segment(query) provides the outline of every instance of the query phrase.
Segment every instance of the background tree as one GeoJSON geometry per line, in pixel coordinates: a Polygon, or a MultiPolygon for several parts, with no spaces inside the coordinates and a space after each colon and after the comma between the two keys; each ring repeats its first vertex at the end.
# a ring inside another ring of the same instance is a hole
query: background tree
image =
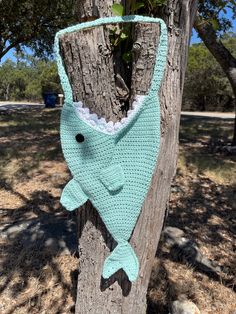
{"type": "MultiPolygon", "coordinates": [[[[76,313],[145,313],[147,288],[169,198],[171,182],[175,173],[177,160],[179,122],[185,71],[186,67],[189,40],[197,6],[197,0],[182,0],[154,1],[148,0],[139,5],[139,9],[134,7],[134,1],[119,1],[124,7],[118,6],[119,14],[132,12],[141,13],[147,8],[149,13],[161,17],[166,21],[169,33],[169,51],[166,71],[160,94],[162,131],[161,138],[161,145],[158,163],[149,192],[131,239],[132,244],[136,251],[140,261],[140,275],[137,281],[131,285],[121,270],[108,281],[101,281],[101,273],[102,265],[110,250],[115,244],[98,215],[89,202],[78,211],[79,254],[80,252],[76,313]]],[[[159,31],[158,25],[143,24],[120,29],[117,34],[113,27],[102,27],[64,35],[61,39],[61,52],[64,57],[65,66],[72,85],[74,100],[82,100],[92,111],[114,121],[118,120],[126,111],[134,94],[139,92],[146,93],[148,89],[153,68],[154,57],[159,31]],[[127,41],[127,46],[122,44],[114,50],[116,40],[121,41],[121,37],[127,37],[127,31],[133,40],[127,41]],[[131,63],[126,63],[130,58],[131,53],[131,63]]],[[[114,1],[86,0],[76,4],[79,22],[111,15],[114,1]]]]}
{"type": "MultiPolygon", "coordinates": [[[[230,84],[224,72],[217,61],[212,56],[210,52],[202,42],[198,44],[194,44],[190,47],[189,52],[188,65],[185,80],[185,82],[182,109],[196,111],[202,110],[211,111],[234,111],[234,95],[230,84]]],[[[236,54],[236,38],[234,33],[224,34],[222,41],[232,54],[236,54]]]]}
{"type": "Polygon", "coordinates": [[[21,58],[17,55],[17,62],[14,62],[8,59],[0,66],[0,99],[8,101],[9,100],[15,100],[42,101],[42,93],[48,91],[52,91],[58,93],[62,90],[61,89],[55,61],[49,60],[40,60],[31,56],[21,58]]]}
{"type": "Polygon", "coordinates": [[[9,100],[11,96],[11,90],[14,85],[14,64],[11,60],[7,60],[0,68],[0,75],[1,79],[0,84],[0,94],[4,100],[9,100]]]}
{"type": "MultiPolygon", "coordinates": [[[[235,17],[236,15],[236,0],[219,0],[215,1],[211,0],[205,1],[200,1],[198,14],[194,24],[196,30],[206,46],[215,58],[222,68],[228,78],[233,90],[234,94],[235,101],[236,103],[236,59],[224,45],[221,39],[221,34],[227,30],[231,26],[231,22],[225,17],[220,14],[222,12],[226,14],[227,13],[226,9],[231,9],[235,17]]],[[[236,146],[236,114],[235,117],[235,124],[232,145],[236,146]]]]}
{"type": "Polygon", "coordinates": [[[15,48],[19,51],[24,46],[28,46],[38,55],[45,55],[52,53],[52,44],[54,39],[54,35],[57,30],[67,26],[75,21],[74,4],[74,0],[66,0],[68,1],[61,0],[57,1],[43,0],[38,1],[34,0],[24,0],[20,1],[16,0],[2,0],[0,3],[0,62],[2,58],[10,49],[15,48]]]}

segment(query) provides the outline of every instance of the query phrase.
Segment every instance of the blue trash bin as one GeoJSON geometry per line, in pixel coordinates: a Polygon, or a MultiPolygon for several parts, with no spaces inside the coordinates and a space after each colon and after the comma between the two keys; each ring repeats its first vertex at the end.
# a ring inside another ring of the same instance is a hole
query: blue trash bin
{"type": "Polygon", "coordinates": [[[45,106],[45,108],[55,108],[55,107],[57,100],[57,93],[51,92],[45,92],[47,93],[43,93],[43,97],[45,106]]]}

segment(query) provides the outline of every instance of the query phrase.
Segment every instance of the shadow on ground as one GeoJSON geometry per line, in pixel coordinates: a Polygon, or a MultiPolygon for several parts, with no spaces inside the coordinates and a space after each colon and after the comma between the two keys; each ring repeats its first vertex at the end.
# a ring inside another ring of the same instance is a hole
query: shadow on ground
{"type": "Polygon", "coordinates": [[[0,230],[1,257],[0,268],[1,273],[0,282],[0,297],[2,301],[0,307],[0,312],[5,314],[16,313],[47,313],[52,313],[73,312],[76,294],[77,275],[77,250],[76,227],[76,217],[75,213],[69,213],[62,209],[59,203],[60,190],[65,183],[68,174],[63,163],[63,159],[59,143],[59,109],[52,110],[33,109],[22,112],[0,115],[0,214],[1,219],[0,230]]]}

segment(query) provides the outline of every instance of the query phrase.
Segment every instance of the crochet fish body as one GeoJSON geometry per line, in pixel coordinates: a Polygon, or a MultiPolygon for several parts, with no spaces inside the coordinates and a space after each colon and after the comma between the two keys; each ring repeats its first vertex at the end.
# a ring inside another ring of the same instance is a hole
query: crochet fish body
{"type": "Polygon", "coordinates": [[[130,281],[135,281],[138,275],[139,265],[137,257],[129,242],[133,230],[141,210],[144,200],[149,188],[156,163],[159,149],[160,135],[160,109],[157,94],[163,73],[167,46],[165,22],[158,19],[136,16],[97,19],[97,21],[82,23],[88,27],[89,23],[93,26],[106,23],[147,21],[152,22],[159,22],[161,26],[161,34],[151,86],[147,95],[136,95],[132,107],[127,117],[114,124],[103,119],[99,119],[96,114],[91,114],[88,109],[80,102],[73,102],[72,92],[59,54],[58,36],[55,43],[58,61],[59,72],[66,97],[61,116],[61,129],[60,129],[62,149],[73,178],[65,187],[61,196],[61,203],[68,210],[73,210],[84,204],[87,200],[91,201],[117,244],[111,255],[106,258],[102,274],[104,278],[108,278],[118,270],[123,269],[126,273],[130,281]]]}

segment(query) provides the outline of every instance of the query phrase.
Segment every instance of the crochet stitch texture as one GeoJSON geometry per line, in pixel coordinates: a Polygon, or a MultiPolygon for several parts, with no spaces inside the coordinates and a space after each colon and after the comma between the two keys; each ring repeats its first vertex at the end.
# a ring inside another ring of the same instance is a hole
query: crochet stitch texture
{"type": "Polygon", "coordinates": [[[79,207],[89,199],[97,210],[108,230],[118,244],[111,254],[106,258],[103,268],[102,277],[108,278],[121,268],[125,271],[130,281],[136,280],[138,276],[139,264],[137,256],[128,241],[131,235],[142,207],[146,195],[148,191],[157,160],[160,140],[160,110],[158,94],[166,62],[167,48],[167,28],[162,19],[134,15],[130,16],[101,18],[94,21],[82,23],[57,32],[55,39],[55,47],[58,69],[65,96],[65,102],[61,116],[61,142],[64,156],[74,178],[65,186],[61,196],[61,202],[67,210],[73,210],[79,207]],[[84,108],[82,102],[73,103],[73,96],[68,77],[64,68],[59,46],[59,39],[62,34],[100,25],[112,23],[123,23],[126,22],[136,22],[159,23],[161,27],[160,41],[156,51],[156,59],[150,88],[147,95],[135,95],[134,108],[127,117],[115,125],[111,122],[107,122],[103,119],[98,119],[95,114],[91,115],[88,109],[84,108]]]}

